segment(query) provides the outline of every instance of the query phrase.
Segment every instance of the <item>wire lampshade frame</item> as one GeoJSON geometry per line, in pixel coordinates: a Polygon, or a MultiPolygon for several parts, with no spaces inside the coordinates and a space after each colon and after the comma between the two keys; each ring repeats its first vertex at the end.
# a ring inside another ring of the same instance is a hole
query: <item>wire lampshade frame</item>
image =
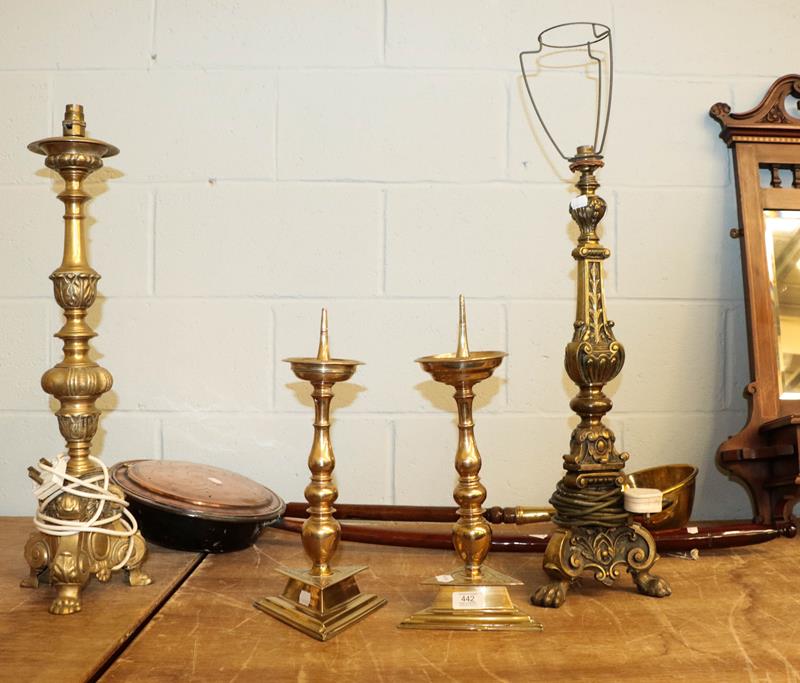
{"type": "Polygon", "coordinates": [[[571,157],[566,155],[556,141],[545,123],[534,96],[529,76],[525,68],[524,57],[531,55],[540,54],[545,47],[560,50],[569,50],[583,47],[592,61],[596,63],[598,74],[597,98],[593,149],[596,154],[601,155],[605,142],[608,128],[613,86],[613,56],[611,30],[608,26],[595,22],[570,22],[551,26],[537,36],[538,46],[535,50],[524,51],[519,54],[520,67],[527,92],[534,110],[548,138],[562,158],[569,161],[571,157]],[[607,40],[608,44],[608,96],[604,113],[602,105],[603,81],[603,59],[593,52],[592,47],[607,40]],[[585,26],[591,28],[591,35],[587,40],[579,42],[560,41],[557,39],[562,29],[585,26]],[[601,133],[601,117],[604,119],[601,133]]]}

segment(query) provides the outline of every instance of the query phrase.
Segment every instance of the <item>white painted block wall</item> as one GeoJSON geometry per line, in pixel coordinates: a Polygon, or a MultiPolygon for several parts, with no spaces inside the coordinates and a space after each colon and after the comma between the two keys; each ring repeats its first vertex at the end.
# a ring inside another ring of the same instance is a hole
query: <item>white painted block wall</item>
{"type": "Polygon", "coordinates": [[[747,369],[738,245],[726,236],[736,219],[729,156],[707,111],[718,100],[741,110],[753,106],[776,76],[798,70],[796,40],[800,7],[794,0],[750,1],[532,0],[241,0],[233,4],[208,0],[84,0],[78,5],[41,0],[5,4],[0,30],[0,91],[4,92],[0,160],[0,274],[0,514],[29,514],[33,507],[25,468],[63,445],[38,377],[61,357],[51,335],[60,325],[47,276],[61,259],[61,210],[49,175],[25,144],[58,131],[64,103],[84,103],[91,132],[123,150],[92,183],[91,263],[102,275],[101,298],[92,313],[98,359],[115,375],[115,389],[105,397],[97,450],[109,464],[125,458],[180,458],[220,465],[261,480],[290,500],[302,497],[311,432],[310,399],[280,359],[315,352],[319,308],[329,306],[334,353],[366,361],[351,383],[337,389],[334,433],[341,501],[448,504],[456,435],[449,392],[429,380],[412,359],[454,347],[457,293],[467,294],[472,345],[509,350],[508,363],[478,390],[477,432],[491,505],[544,504],[558,479],[573,420],[567,403],[574,392],[562,368],[563,347],[572,332],[574,281],[569,172],[548,148],[522,94],[516,53],[534,46],[537,32],[562,20],[603,20],[614,27],[617,82],[601,192],[609,204],[603,239],[614,252],[608,268],[608,306],[628,355],[623,375],[609,387],[616,405],[610,419],[634,469],[666,462],[693,462],[701,467],[695,511],[698,517],[748,516],[746,493],[714,468],[716,444],[743,424],[747,369]]]}

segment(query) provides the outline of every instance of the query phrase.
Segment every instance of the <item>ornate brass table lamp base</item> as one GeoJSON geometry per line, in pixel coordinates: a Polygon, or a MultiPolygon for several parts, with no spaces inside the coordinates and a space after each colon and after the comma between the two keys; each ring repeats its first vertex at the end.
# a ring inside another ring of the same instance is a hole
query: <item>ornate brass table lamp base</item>
{"type": "Polygon", "coordinates": [[[564,602],[567,590],[583,571],[592,570],[596,579],[607,585],[619,577],[623,568],[631,573],[640,592],[657,597],[670,595],[668,583],[648,572],[658,558],[652,534],[631,519],[624,506],[624,467],[629,455],[615,449],[615,436],[602,420],[613,404],[603,391],[604,386],[620,373],[625,359],[624,347],[614,337],[613,322],[607,316],[604,294],[603,263],[611,254],[600,242],[596,229],[606,211],[606,202],[595,193],[599,185],[594,172],[603,166],[602,154],[609,122],[613,74],[611,29],[601,23],[579,21],[556,25],[541,32],[538,37],[538,47],[519,54],[521,72],[533,108],[547,136],[561,157],[569,162],[570,171],[581,174],[576,185],[581,194],[570,202],[570,214],[581,231],[572,254],[577,263],[577,302],[573,336],[565,350],[565,370],[579,390],[569,406],[581,419],[571,436],[569,453],[563,456],[565,473],[550,501],[557,513],[552,518],[561,528],[552,535],[545,553],[543,567],[551,581],[537,590],[530,600],[538,606],[557,607],[564,602]],[[588,60],[596,66],[596,112],[593,144],[578,146],[575,156],[567,157],[544,121],[525,66],[525,56],[542,55],[545,48],[560,51],[584,51],[588,60]],[[604,89],[604,62],[607,68],[608,80],[604,89]],[[604,116],[603,98],[604,92],[606,103],[604,116]]]}
{"type": "Polygon", "coordinates": [[[568,375],[580,389],[569,405],[582,419],[571,435],[570,451],[564,458],[565,473],[550,501],[557,510],[553,520],[562,527],[552,535],[544,557],[543,568],[552,580],[533,593],[532,602],[538,606],[557,607],[564,602],[567,590],[583,571],[592,571],[597,580],[609,586],[625,570],[631,573],[639,592],[656,597],[665,597],[671,593],[668,583],[649,571],[658,558],[653,537],[645,528],[633,522],[623,503],[624,464],[630,455],[616,451],[614,433],[602,421],[612,404],[602,388],[620,373],[624,360],[624,350],[613,334],[613,322],[607,318],[604,296],[602,262],[610,256],[609,250],[600,244],[596,229],[606,210],[606,202],[595,193],[599,185],[593,173],[603,165],[602,157],[590,146],[582,146],[571,160],[570,169],[581,174],[577,186],[582,194],[570,204],[570,213],[580,229],[578,244],[572,253],[578,264],[578,300],[573,339],[566,347],[565,364],[568,375]]]}
{"type": "Polygon", "coordinates": [[[64,179],[65,187],[58,196],[65,206],[65,238],[62,264],[51,274],[56,301],[63,310],[66,322],[55,336],[63,341],[64,359],[42,376],[42,388],[61,402],[56,414],[61,434],[66,441],[67,457],[54,464],[42,459],[38,469],[30,466],[29,475],[38,485],[39,506],[35,520],[38,531],[32,534],[25,548],[25,557],[31,569],[30,576],[22,581],[24,587],[38,587],[40,575],[49,570],[49,578],[58,593],[49,610],[55,614],[69,614],[81,610],[80,592],[94,574],[100,582],[107,582],[115,570],[124,568],[132,585],[147,585],[151,580],[140,567],[147,553],[144,540],[136,530],[135,520],[127,514],[122,489],[108,482],[108,473],[101,461],[91,455],[91,443],[96,433],[100,413],[94,402],[113,385],[111,374],[91,360],[89,342],[96,334],[85,322],[88,310],[94,304],[99,274],[87,264],[83,206],[89,198],[83,188],[85,178],[103,165],[103,158],[117,154],[118,149],[107,143],[86,137],[83,109],[80,105],[67,105],[61,137],[46,138],[29,144],[29,150],[46,156],[45,164],[64,179]]]}
{"type": "Polygon", "coordinates": [[[329,432],[330,422],[330,403],[333,397],[332,388],[335,383],[349,380],[360,361],[330,358],[328,338],[327,313],[323,308],[317,358],[291,358],[286,360],[299,378],[309,381],[313,387],[312,397],[315,405],[314,440],[308,460],[312,480],[305,490],[309,516],[303,524],[302,535],[303,546],[313,565],[310,570],[279,569],[289,579],[281,596],[264,598],[253,603],[257,608],[310,636],[322,641],[327,640],[384,605],[386,600],[375,595],[361,593],[354,576],[367,566],[356,566],[334,569],[328,565],[339,543],[341,527],[333,514],[338,491],[332,480],[335,460],[329,432]]]}
{"type": "Polygon", "coordinates": [[[543,568],[552,581],[538,588],[532,598],[533,604],[545,607],[558,607],[564,602],[568,589],[584,571],[593,571],[595,579],[610,587],[625,569],[631,574],[639,592],[655,597],[665,597],[671,592],[668,584],[662,579],[648,572],[658,558],[654,539],[646,529],[636,522],[628,525],[608,528],[591,526],[557,530],[551,537],[544,555],[543,568]]]}
{"type": "Polygon", "coordinates": [[[385,604],[386,600],[375,595],[361,593],[355,578],[356,574],[366,569],[366,565],[335,568],[330,576],[316,576],[307,570],[279,569],[289,579],[281,596],[264,598],[256,602],[255,606],[274,617],[312,637],[322,641],[331,638],[385,604]]]}
{"type": "MultiPolygon", "coordinates": [[[[110,536],[100,533],[83,532],[66,536],[56,536],[36,531],[31,534],[24,548],[25,559],[30,567],[30,575],[19,582],[22,588],[38,588],[42,577],[48,575],[49,582],[56,587],[57,594],[49,609],[52,614],[64,615],[79,612],[81,608],[80,594],[93,575],[102,583],[109,581],[118,564],[127,554],[129,542],[133,544],[133,551],[124,565],[127,581],[132,586],[149,585],[152,581],[141,566],[146,556],[146,545],[138,531],[132,538],[110,536]]],[[[91,516],[87,505],[80,504],[70,513],[76,518],[91,516]]],[[[64,503],[57,501],[52,508],[58,514],[65,514],[64,503]]],[[[112,531],[125,532],[124,525],[113,523],[108,526],[112,531]]],[[[109,490],[122,498],[123,492],[113,485],[109,490]]],[[[112,505],[106,514],[117,514],[112,505]]]]}
{"type": "Polygon", "coordinates": [[[398,626],[405,628],[452,630],[542,630],[542,625],[514,606],[506,587],[522,583],[482,565],[489,551],[492,533],[491,527],[484,518],[482,505],[486,497],[486,491],[479,478],[481,459],[474,437],[472,416],[473,386],[491,376],[506,354],[498,351],[470,352],[468,347],[464,296],[459,301],[459,324],[458,347],[456,353],[420,358],[417,362],[437,380],[454,387],[459,419],[459,442],[454,464],[460,477],[453,496],[459,507],[459,519],[453,527],[453,546],[465,564],[461,570],[424,582],[439,585],[438,594],[430,607],[407,618],[398,626]]]}

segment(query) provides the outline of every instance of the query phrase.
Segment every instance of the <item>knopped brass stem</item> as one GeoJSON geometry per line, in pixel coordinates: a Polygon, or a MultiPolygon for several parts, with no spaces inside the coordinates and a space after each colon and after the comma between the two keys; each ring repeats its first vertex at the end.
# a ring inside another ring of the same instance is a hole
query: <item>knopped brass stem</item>
{"type": "MultiPolygon", "coordinates": [[[[64,181],[64,188],[57,197],[64,203],[64,245],[62,263],[50,276],[56,301],[64,311],[65,323],[55,336],[63,341],[64,360],[45,372],[41,380],[42,388],[59,401],[60,406],[56,413],[60,432],[66,442],[68,474],[83,478],[94,475],[99,469],[90,461],[92,442],[97,430],[100,413],[95,402],[112,387],[112,375],[90,358],[90,340],[97,335],[86,322],[88,311],[95,301],[100,275],[87,263],[84,207],[90,197],[83,188],[84,179],[103,166],[103,158],[117,155],[118,149],[112,145],[86,137],[83,106],[71,103],[66,107],[61,136],[38,140],[27,147],[32,151],[45,156],[45,165],[59,174],[64,181]]],[[[145,585],[151,582],[141,568],[146,551],[142,537],[137,533],[132,537],[105,535],[89,532],[60,536],[37,532],[32,535],[26,546],[25,555],[31,569],[31,575],[22,585],[35,587],[42,572],[48,570],[59,594],[49,609],[52,613],[67,614],[81,610],[80,591],[94,573],[100,581],[108,581],[113,567],[125,557],[130,542],[135,546],[125,566],[131,584],[145,585]]],[[[45,512],[50,517],[75,523],[89,521],[97,509],[97,500],[62,492],[47,504],[45,512]]],[[[108,526],[113,531],[123,531],[124,527],[117,521],[108,526]]],[[[107,512],[103,518],[114,515],[113,504],[106,502],[107,512]]],[[[108,488],[121,499],[122,490],[112,485],[108,488]]],[[[32,479],[42,481],[33,468],[32,479]]]]}
{"type": "Polygon", "coordinates": [[[481,575],[481,566],[489,551],[492,533],[490,526],[483,516],[483,504],[488,493],[480,480],[481,458],[474,436],[474,424],[472,416],[472,407],[474,396],[471,385],[466,382],[457,386],[454,397],[457,402],[459,438],[455,467],[459,477],[458,483],[454,491],[454,499],[458,506],[459,519],[453,529],[453,543],[458,556],[464,561],[466,575],[472,579],[479,579],[481,575]]]}
{"type": "Polygon", "coordinates": [[[30,150],[47,155],[44,163],[63,177],[65,186],[58,196],[65,206],[64,220],[65,232],[62,264],[50,275],[56,300],[64,311],[65,323],[55,336],[63,341],[64,359],[42,376],[42,388],[61,402],[56,413],[61,433],[66,442],[69,459],[66,471],[80,477],[94,469],[88,460],[100,413],[94,404],[101,395],[111,389],[113,382],[111,374],[89,358],[89,342],[96,334],[85,321],[89,309],[95,302],[99,274],[87,264],[84,205],[90,198],[83,188],[83,181],[94,171],[102,167],[102,158],[116,154],[117,148],[83,138],[85,129],[82,106],[68,104],[62,126],[63,137],[31,143],[30,150]]]}
{"type": "Polygon", "coordinates": [[[329,576],[332,572],[329,566],[329,560],[335,553],[339,540],[340,526],[333,516],[333,504],[339,495],[331,477],[335,466],[335,459],[330,439],[330,404],[333,397],[332,386],[325,382],[314,383],[312,395],[315,405],[314,438],[312,448],[308,460],[308,466],[311,473],[311,481],[305,490],[305,497],[309,504],[308,510],[309,516],[303,526],[302,540],[304,548],[313,562],[312,574],[316,576],[329,576]]]}
{"type": "Polygon", "coordinates": [[[296,376],[311,383],[315,411],[313,440],[307,463],[312,476],[305,490],[308,517],[303,524],[301,533],[303,546],[312,563],[310,570],[285,569],[280,571],[289,578],[282,595],[263,598],[254,603],[256,607],[308,635],[322,641],[331,638],[385,604],[385,599],[360,592],[355,575],[368,567],[362,566],[332,568],[330,562],[337,549],[341,532],[340,524],[333,516],[333,504],[339,494],[332,478],[336,459],[330,437],[330,406],[333,395],[333,384],[349,380],[361,362],[330,357],[327,312],[322,310],[317,357],[286,358],[296,376]]]}
{"type": "Polygon", "coordinates": [[[484,515],[483,504],[488,493],[480,480],[481,456],[475,440],[473,414],[474,386],[492,375],[507,354],[500,351],[469,352],[465,306],[462,295],[459,301],[458,343],[456,352],[420,358],[416,361],[437,381],[453,386],[458,415],[458,443],[455,459],[455,468],[459,476],[453,495],[458,507],[458,519],[452,529],[453,546],[463,563],[463,568],[451,574],[438,576],[432,581],[440,587],[432,606],[405,619],[399,626],[406,628],[470,630],[541,630],[541,625],[513,605],[507,587],[521,582],[483,566],[491,545],[492,530],[484,515]]]}

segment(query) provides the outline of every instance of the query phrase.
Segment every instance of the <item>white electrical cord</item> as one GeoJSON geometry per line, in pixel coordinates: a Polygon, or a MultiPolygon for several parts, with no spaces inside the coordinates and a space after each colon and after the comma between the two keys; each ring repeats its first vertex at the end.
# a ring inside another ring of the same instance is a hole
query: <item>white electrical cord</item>
{"type": "MultiPolygon", "coordinates": [[[[43,461],[39,461],[39,468],[49,480],[36,488],[34,493],[40,499],[33,522],[37,529],[43,533],[55,536],[67,536],[83,532],[98,533],[118,537],[131,537],[138,531],[138,524],[128,509],[128,502],[108,490],[109,480],[108,469],[101,460],[90,455],[89,460],[101,468],[102,473],[82,479],[66,473],[67,457],[62,453],[57,456],[56,464],[52,466],[43,461]],[[58,496],[65,493],[100,501],[92,518],[86,521],[61,519],[49,516],[44,511],[47,505],[58,496]],[[119,512],[110,516],[101,518],[106,502],[119,506],[119,512]],[[125,529],[113,529],[107,527],[118,519],[125,529]],[[102,486],[96,483],[102,480],[102,486]]],[[[124,559],[111,570],[116,571],[127,564],[134,550],[134,543],[129,540],[124,559]]]]}

